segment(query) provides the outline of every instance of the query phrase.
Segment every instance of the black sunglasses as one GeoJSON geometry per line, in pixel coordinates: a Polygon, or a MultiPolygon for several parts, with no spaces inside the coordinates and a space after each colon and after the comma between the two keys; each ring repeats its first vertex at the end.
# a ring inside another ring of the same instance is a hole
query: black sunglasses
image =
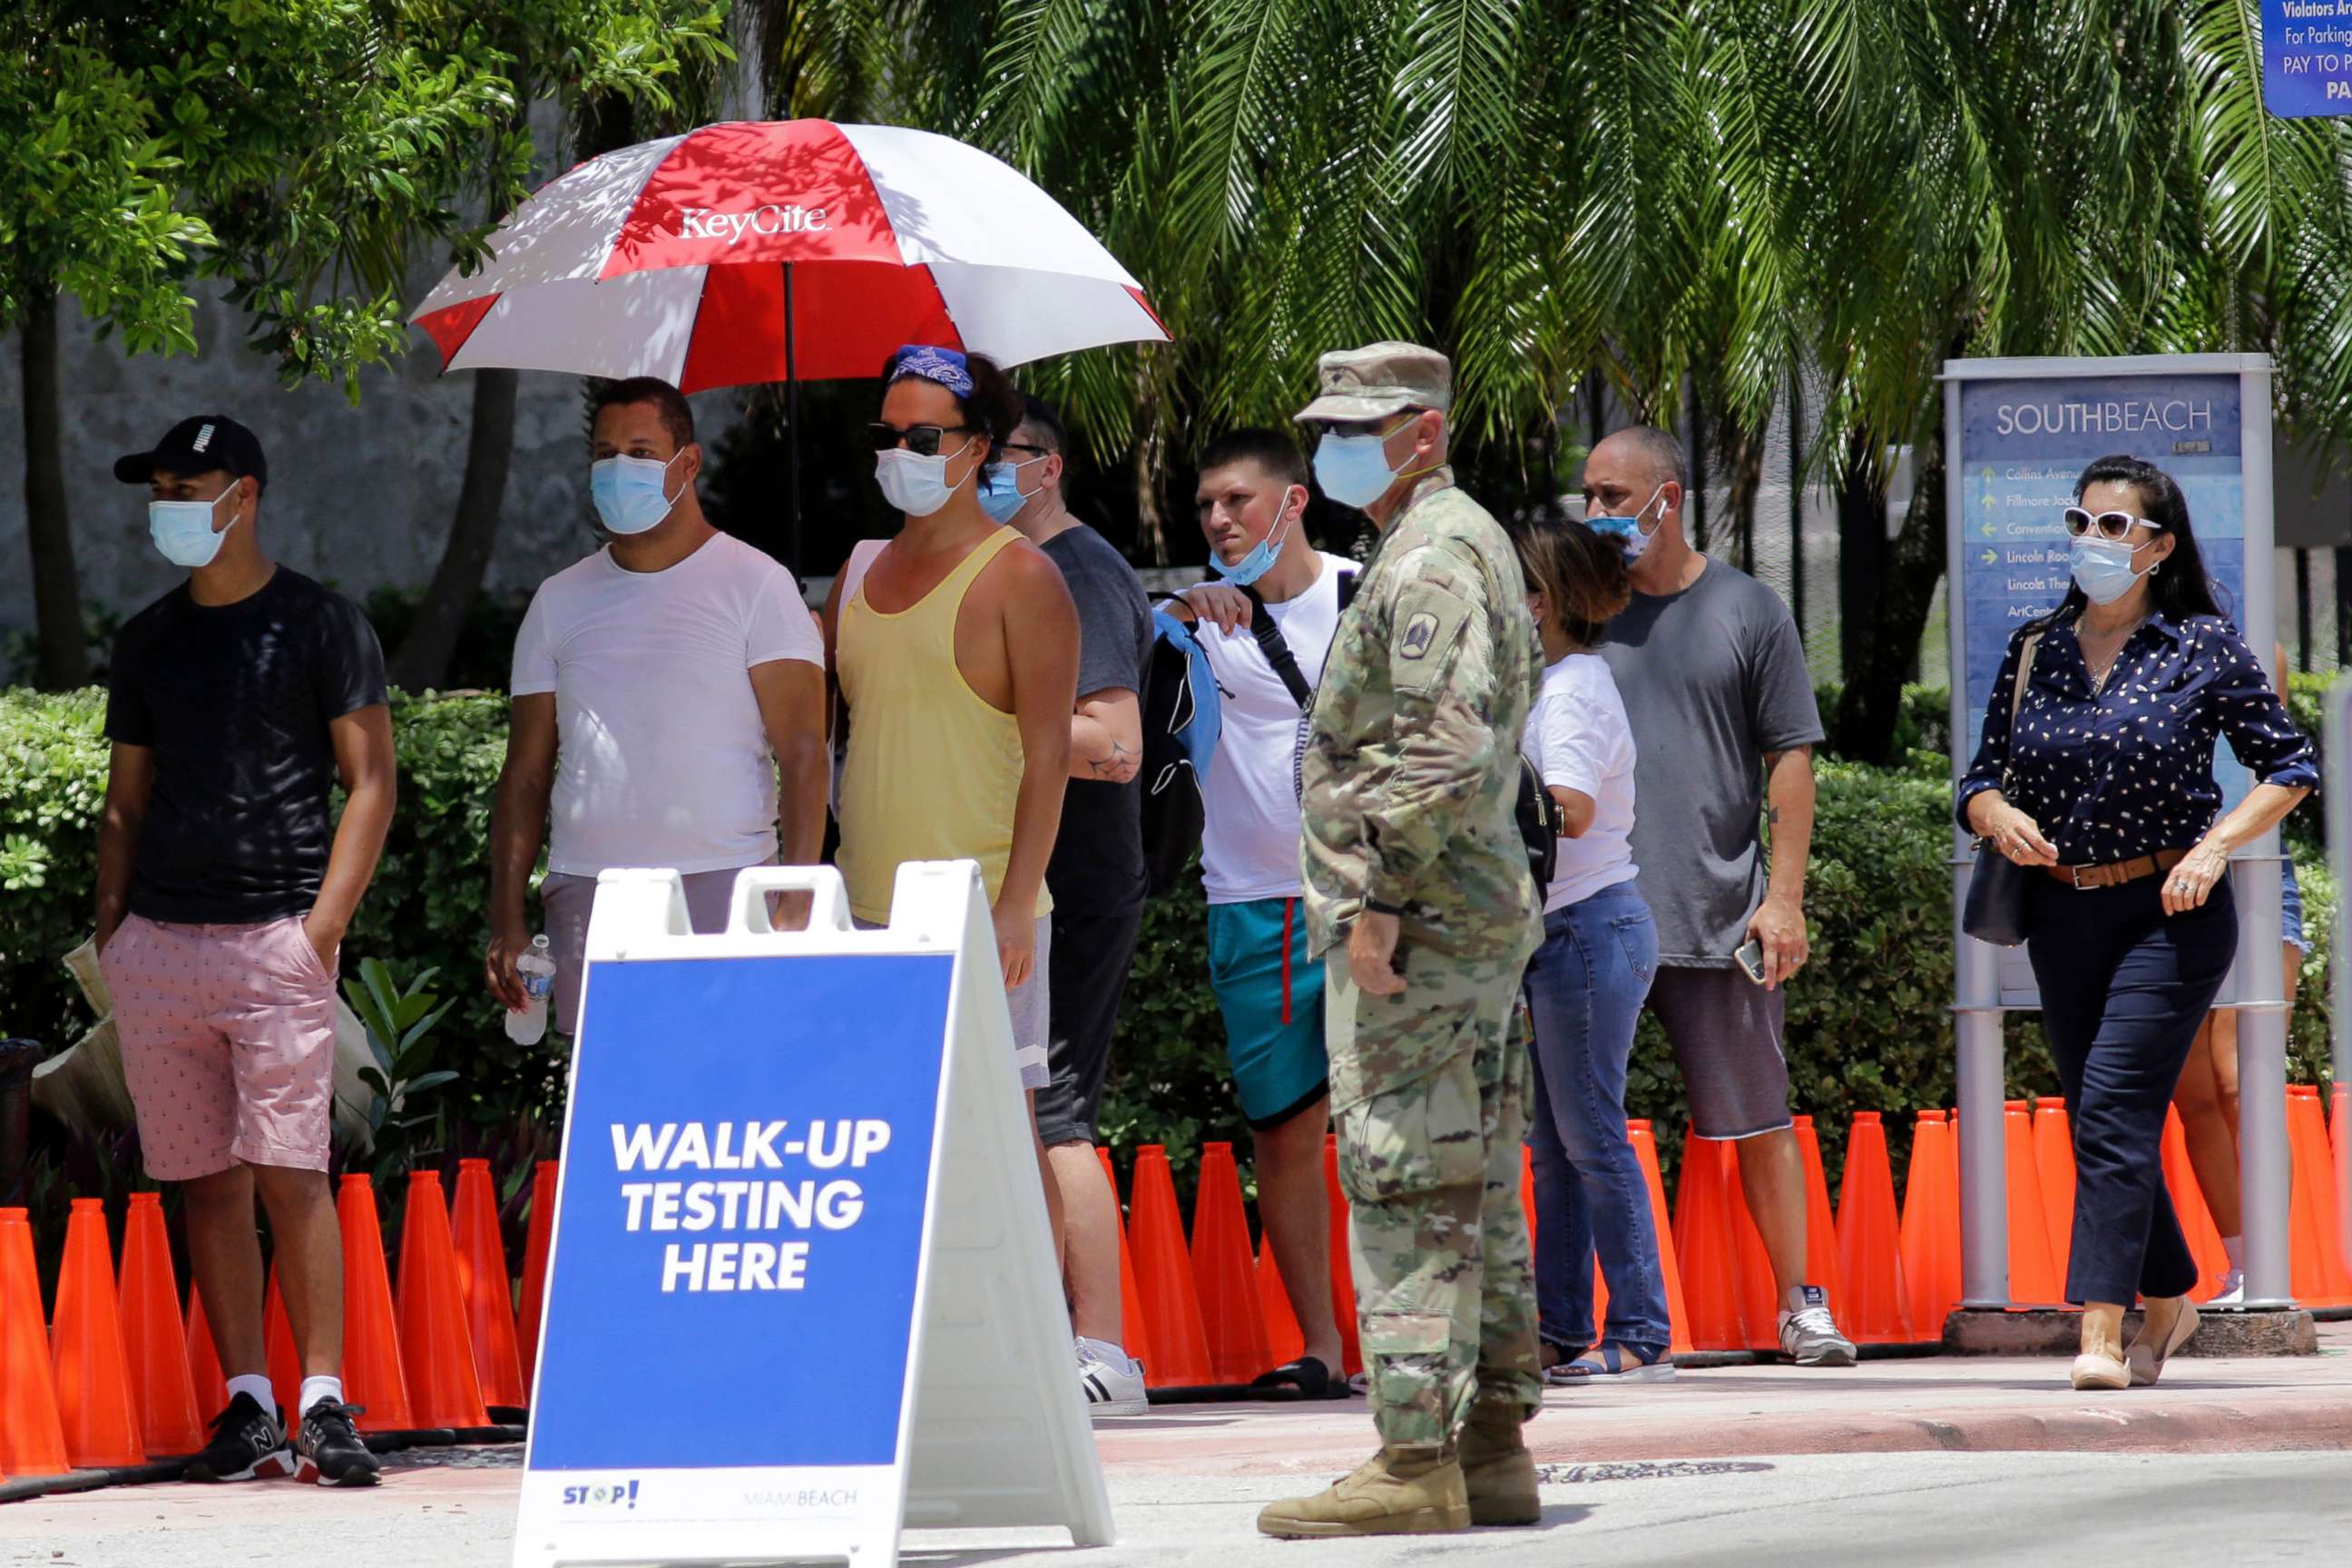
{"type": "Polygon", "coordinates": [[[928,458],[939,455],[944,436],[952,433],[972,433],[976,427],[965,426],[948,426],[922,424],[902,428],[882,421],[874,421],[868,426],[877,452],[891,450],[902,445],[916,455],[928,458]]]}

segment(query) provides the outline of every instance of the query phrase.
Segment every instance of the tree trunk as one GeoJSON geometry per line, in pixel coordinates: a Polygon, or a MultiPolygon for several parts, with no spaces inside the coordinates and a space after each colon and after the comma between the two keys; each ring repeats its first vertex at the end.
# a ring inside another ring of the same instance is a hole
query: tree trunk
{"type": "Polygon", "coordinates": [[[1858,433],[1848,435],[1836,485],[1840,547],[1838,578],[1843,679],[1853,682],[1872,654],[1853,632],[1872,616],[1888,557],[1887,502],[1883,481],[1871,461],[1868,439],[1858,433]]]}
{"type": "Polygon", "coordinates": [[[1733,527],[1730,543],[1742,571],[1753,573],[1754,532],[1759,495],[1763,477],[1764,447],[1757,432],[1727,414],[1718,418],[1716,428],[1717,449],[1729,468],[1728,498],[1733,527]]]}
{"type": "Polygon", "coordinates": [[[46,689],[66,689],[88,684],[89,674],[63,468],[56,294],[37,288],[28,300],[20,338],[26,454],[26,535],[31,559],[38,650],[36,680],[46,689]]]}
{"type": "Polygon", "coordinates": [[[1170,562],[1164,512],[1158,486],[1165,439],[1159,416],[1160,395],[1151,381],[1148,365],[1139,365],[1138,376],[1139,396],[1136,412],[1136,437],[1130,453],[1130,474],[1134,484],[1137,523],[1135,548],[1152,566],[1165,567],[1170,562]]]}
{"type": "Polygon", "coordinates": [[[520,373],[509,369],[476,370],[467,460],[451,530],[436,574],[391,667],[393,685],[415,692],[444,684],[468,612],[481,587],[495,544],[512,453],[520,373]]]}
{"type": "Polygon", "coordinates": [[[1865,620],[1847,623],[1845,639],[1850,671],[1830,731],[1838,752],[1847,758],[1878,763],[1891,762],[1904,685],[1946,563],[1945,434],[1939,425],[1928,445],[1919,453],[1912,501],[1903,526],[1888,550],[1873,611],[1865,620]]]}

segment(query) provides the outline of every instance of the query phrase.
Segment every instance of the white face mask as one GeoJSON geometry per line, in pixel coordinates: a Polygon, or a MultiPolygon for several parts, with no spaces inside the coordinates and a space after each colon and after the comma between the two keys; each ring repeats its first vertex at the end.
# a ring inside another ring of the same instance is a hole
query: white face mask
{"type": "MultiPolygon", "coordinates": [[[[928,517],[948,505],[957,488],[946,476],[951,454],[942,453],[924,458],[902,447],[881,451],[877,456],[877,481],[889,505],[909,517],[928,517]]],[[[970,448],[970,437],[957,455],[970,448]]]]}
{"type": "Polygon", "coordinates": [[[197,570],[210,564],[220,552],[227,529],[214,530],[214,521],[220,501],[236,492],[234,481],[226,491],[211,501],[150,500],[149,507],[151,539],[161,554],[173,565],[197,570]]]}

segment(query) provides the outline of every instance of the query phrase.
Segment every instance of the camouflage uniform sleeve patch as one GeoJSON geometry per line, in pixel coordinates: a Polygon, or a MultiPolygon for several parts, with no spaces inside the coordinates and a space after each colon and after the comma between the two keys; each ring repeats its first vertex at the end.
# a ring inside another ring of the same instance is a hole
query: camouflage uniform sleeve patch
{"type": "Polygon", "coordinates": [[[1425,581],[1405,584],[1398,593],[1391,620],[1391,679],[1396,689],[1421,691],[1443,681],[1472,607],[1448,587],[1425,581]]]}

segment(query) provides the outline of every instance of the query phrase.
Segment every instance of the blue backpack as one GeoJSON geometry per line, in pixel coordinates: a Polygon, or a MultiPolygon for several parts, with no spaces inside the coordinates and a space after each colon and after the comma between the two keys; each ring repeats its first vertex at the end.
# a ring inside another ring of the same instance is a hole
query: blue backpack
{"type": "Polygon", "coordinates": [[[1189,626],[1155,606],[1152,640],[1142,705],[1141,833],[1150,891],[1155,895],[1177,884],[1200,852],[1205,818],[1203,790],[1221,731],[1221,698],[1206,653],[1189,626]]]}

